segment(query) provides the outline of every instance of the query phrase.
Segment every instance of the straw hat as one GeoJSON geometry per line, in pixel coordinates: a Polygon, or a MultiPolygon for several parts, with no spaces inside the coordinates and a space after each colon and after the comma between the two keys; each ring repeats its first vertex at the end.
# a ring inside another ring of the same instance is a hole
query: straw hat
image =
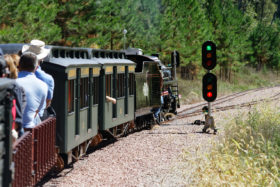
{"type": "Polygon", "coordinates": [[[38,60],[44,59],[49,53],[50,51],[50,49],[45,48],[45,42],[44,42],[40,40],[32,40],[29,45],[23,45],[22,49],[22,53],[29,52],[35,53],[37,57],[38,60]]]}

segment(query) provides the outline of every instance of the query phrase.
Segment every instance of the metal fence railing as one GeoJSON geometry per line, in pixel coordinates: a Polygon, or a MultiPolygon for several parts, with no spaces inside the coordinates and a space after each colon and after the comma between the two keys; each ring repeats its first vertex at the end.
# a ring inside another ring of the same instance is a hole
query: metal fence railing
{"type": "Polygon", "coordinates": [[[50,170],[55,164],[57,159],[56,149],[55,146],[56,118],[48,118],[36,127],[31,129],[27,129],[27,133],[24,134],[21,138],[17,140],[14,146],[13,160],[15,164],[15,177],[13,181],[13,186],[33,186],[37,184],[50,170]]]}
{"type": "Polygon", "coordinates": [[[32,184],[32,136],[31,132],[25,132],[23,136],[18,139],[13,146],[13,160],[15,168],[14,178],[13,180],[12,187],[31,186],[32,184]]]}
{"type": "Polygon", "coordinates": [[[32,129],[32,133],[34,140],[33,151],[34,149],[33,160],[33,168],[35,176],[34,177],[34,184],[38,183],[47,172],[49,172],[56,162],[56,157],[55,140],[56,134],[55,136],[56,124],[56,118],[48,118],[48,119],[44,121],[39,125],[32,129]]]}

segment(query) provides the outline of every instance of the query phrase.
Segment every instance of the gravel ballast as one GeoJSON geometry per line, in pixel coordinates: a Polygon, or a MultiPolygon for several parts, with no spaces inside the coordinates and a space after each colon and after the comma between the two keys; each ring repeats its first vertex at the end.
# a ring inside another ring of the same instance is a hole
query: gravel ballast
{"type": "MultiPolygon", "coordinates": [[[[192,172],[193,168],[191,164],[184,161],[184,157],[191,157],[195,158],[199,152],[208,152],[211,148],[211,142],[216,141],[223,136],[223,129],[227,120],[234,118],[241,109],[232,109],[230,110],[213,113],[215,120],[220,132],[217,135],[201,133],[203,126],[190,125],[194,120],[203,119],[202,115],[176,120],[161,126],[156,126],[151,130],[144,130],[131,134],[126,137],[120,138],[119,140],[104,147],[96,150],[77,162],[73,164],[73,168],[68,168],[64,170],[55,177],[46,182],[44,186],[139,186],[185,186],[191,184],[192,172]]],[[[233,100],[227,104],[231,105],[246,102],[261,98],[269,98],[280,92],[280,87],[263,90],[258,93],[252,93],[233,100]]],[[[186,105],[181,108],[187,108],[192,105],[186,105]]]]}

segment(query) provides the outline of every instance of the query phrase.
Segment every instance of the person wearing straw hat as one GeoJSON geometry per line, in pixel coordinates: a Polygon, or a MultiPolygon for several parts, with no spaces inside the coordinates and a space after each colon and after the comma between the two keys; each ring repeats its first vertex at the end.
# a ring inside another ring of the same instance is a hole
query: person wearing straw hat
{"type": "Polygon", "coordinates": [[[36,77],[41,80],[47,84],[48,88],[47,98],[43,108],[39,113],[41,120],[43,120],[47,118],[47,116],[44,116],[44,109],[50,106],[52,98],[53,98],[54,82],[54,81],[53,77],[45,72],[41,69],[40,65],[43,61],[44,58],[47,57],[50,51],[50,49],[45,48],[45,42],[42,42],[44,41],[34,39],[33,41],[32,39],[29,45],[23,45],[22,50],[21,49],[22,53],[23,54],[27,52],[31,52],[35,54],[36,54],[38,61],[38,67],[35,73],[36,77]]]}

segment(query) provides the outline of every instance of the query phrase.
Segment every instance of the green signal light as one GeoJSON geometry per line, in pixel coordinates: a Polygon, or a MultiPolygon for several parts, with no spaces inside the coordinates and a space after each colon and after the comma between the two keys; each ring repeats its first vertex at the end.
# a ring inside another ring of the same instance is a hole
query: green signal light
{"type": "Polygon", "coordinates": [[[213,48],[209,45],[207,45],[206,49],[208,50],[206,51],[211,51],[212,49],[213,48]]]}

